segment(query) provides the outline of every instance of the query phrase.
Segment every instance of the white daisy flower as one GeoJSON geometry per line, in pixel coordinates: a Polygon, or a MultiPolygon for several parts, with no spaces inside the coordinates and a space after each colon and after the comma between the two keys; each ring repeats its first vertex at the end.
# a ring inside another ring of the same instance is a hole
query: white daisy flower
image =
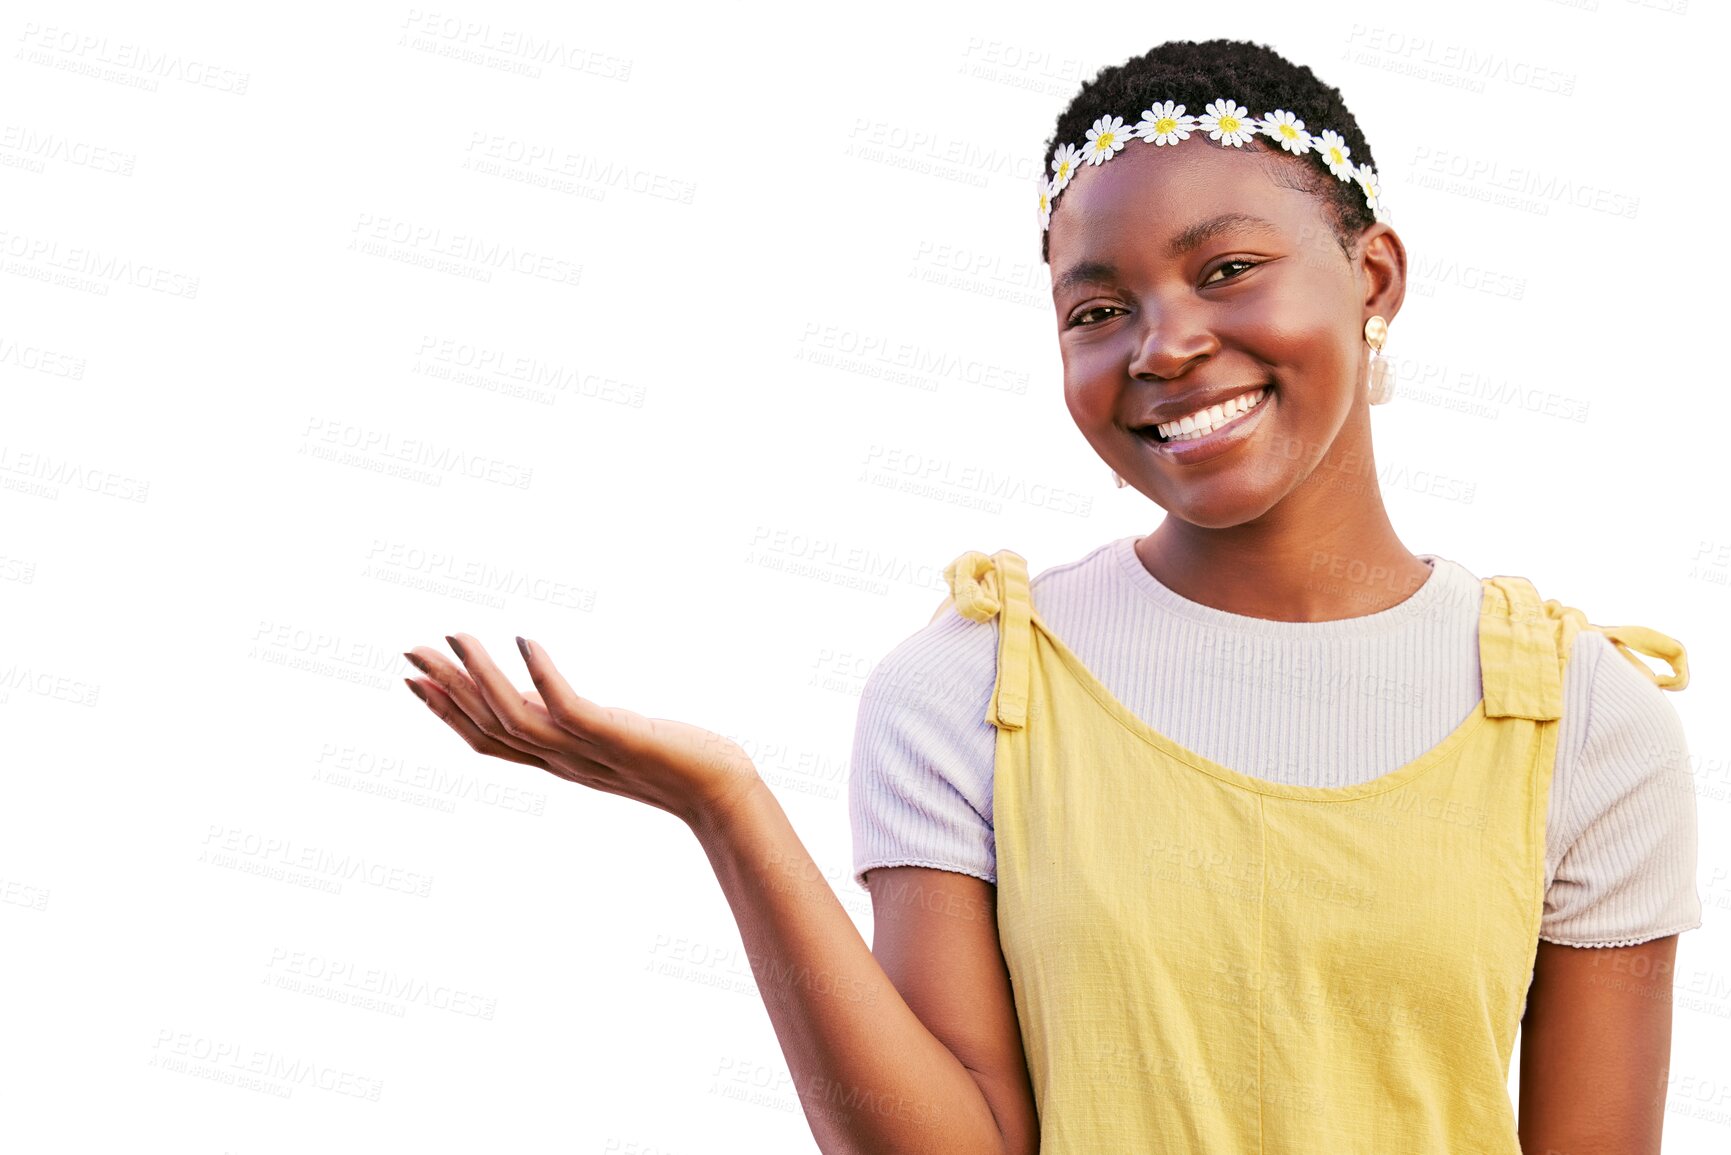
{"type": "Polygon", "coordinates": [[[1168,100],[1162,103],[1156,103],[1142,113],[1142,118],[1135,128],[1135,134],[1144,140],[1157,145],[1169,145],[1184,140],[1197,125],[1196,117],[1185,114],[1185,106],[1168,100]]]}
{"type": "Polygon", "coordinates": [[[1353,165],[1349,161],[1350,149],[1340,135],[1331,129],[1324,129],[1316,143],[1316,147],[1331,170],[1338,179],[1345,180],[1351,179],[1353,165]]]}
{"type": "Polygon", "coordinates": [[[1380,188],[1378,177],[1372,165],[1353,166],[1353,174],[1367,198],[1367,203],[1375,216],[1379,211],[1380,188]]]}
{"type": "Polygon", "coordinates": [[[1239,147],[1247,143],[1256,128],[1255,122],[1248,118],[1248,109],[1229,98],[1221,98],[1207,104],[1205,114],[1200,117],[1201,128],[1207,131],[1210,137],[1224,145],[1239,147]]]}
{"type": "Polygon", "coordinates": [[[1053,198],[1053,182],[1041,176],[1039,180],[1038,211],[1039,218],[1042,229],[1048,228],[1051,215],[1053,198]]]}
{"type": "Polygon", "coordinates": [[[1126,128],[1122,117],[1113,116],[1109,117],[1104,116],[1096,120],[1087,134],[1086,163],[1093,165],[1098,165],[1109,159],[1125,146],[1132,137],[1126,128]]]}
{"type": "Polygon", "coordinates": [[[1305,129],[1304,122],[1289,111],[1278,109],[1270,113],[1265,113],[1261,123],[1263,133],[1280,143],[1285,150],[1295,155],[1303,155],[1311,149],[1313,142],[1311,134],[1305,129]]]}
{"type": "Polygon", "coordinates": [[[1062,190],[1068,183],[1083,161],[1083,154],[1075,145],[1066,143],[1058,147],[1054,154],[1051,165],[1053,174],[1051,184],[1054,192],[1062,190]]]}

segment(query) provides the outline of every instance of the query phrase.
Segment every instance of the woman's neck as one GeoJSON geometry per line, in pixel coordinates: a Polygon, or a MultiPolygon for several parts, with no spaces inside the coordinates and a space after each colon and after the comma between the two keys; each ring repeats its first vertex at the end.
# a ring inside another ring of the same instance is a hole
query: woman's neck
{"type": "Polygon", "coordinates": [[[1221,529],[1201,528],[1170,516],[1134,546],[1141,563],[1156,580],[1182,597],[1225,612],[1276,621],[1317,622],[1359,617],[1383,611],[1406,600],[1432,575],[1433,569],[1401,544],[1379,500],[1361,516],[1336,519],[1329,525],[1284,526],[1270,516],[1253,523],[1221,529]]]}

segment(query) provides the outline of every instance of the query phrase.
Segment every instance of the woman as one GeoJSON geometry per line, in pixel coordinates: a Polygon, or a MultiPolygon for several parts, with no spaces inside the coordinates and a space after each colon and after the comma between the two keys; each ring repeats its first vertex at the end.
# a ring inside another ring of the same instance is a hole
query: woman
{"type": "Polygon", "coordinates": [[[862,698],[851,784],[857,878],[873,893],[876,943],[869,951],[741,749],[714,734],[578,698],[541,650],[519,639],[536,693],[521,694],[471,637],[448,638],[464,668],[423,647],[408,655],[428,678],[409,684],[476,749],[668,809],[694,830],[727,894],[815,1136],[825,1151],[1658,1151],[1669,1040],[1668,978],[1678,931],[1696,926],[1693,796],[1666,781],[1684,747],[1675,710],[1658,690],[1685,684],[1682,646],[1650,629],[1595,627],[1521,578],[1477,578],[1455,563],[1401,545],[1376,489],[1368,408],[1390,385],[1376,354],[1405,297],[1406,252],[1382,208],[1369,149],[1337,91],[1264,47],[1245,42],[1166,43],[1084,84],[1048,143],[1040,213],[1071,415],[1113,473],[1167,511],[1152,534],[1118,540],[1031,580],[1018,554],[965,552],[946,569],[952,597],[875,669],[862,698]],[[1520,1126],[1505,1086],[1516,1027],[1523,1028],[1520,1126]],[[1637,649],[1674,666],[1662,679],[1630,652],[1637,649]]]}

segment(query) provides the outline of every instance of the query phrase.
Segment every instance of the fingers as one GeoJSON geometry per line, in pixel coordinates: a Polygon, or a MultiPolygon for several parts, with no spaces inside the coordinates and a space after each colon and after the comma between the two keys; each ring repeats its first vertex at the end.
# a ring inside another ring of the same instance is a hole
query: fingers
{"type": "Polygon", "coordinates": [[[539,646],[519,637],[517,640],[532,680],[539,690],[543,707],[553,722],[569,736],[579,740],[590,757],[598,758],[603,751],[596,746],[617,740],[618,722],[615,712],[575,693],[554,665],[549,655],[539,646]]]}
{"type": "MultiPolygon", "coordinates": [[[[514,747],[523,752],[540,758],[548,752],[532,741],[513,735],[495,713],[469,672],[434,649],[422,646],[405,652],[404,656],[427,676],[428,680],[442,692],[454,711],[467,719],[470,727],[501,745],[514,747]]],[[[445,716],[447,723],[457,726],[458,718],[445,716]]]]}
{"type": "Polygon", "coordinates": [[[569,742],[570,736],[552,721],[545,708],[529,701],[508,679],[479,642],[469,634],[447,636],[447,641],[464,664],[488,709],[488,717],[476,717],[475,722],[482,731],[504,741],[516,739],[540,749],[549,750],[569,742]]]}
{"type": "Polygon", "coordinates": [[[545,769],[552,769],[543,759],[490,737],[479,729],[468,715],[454,703],[450,696],[432,679],[405,679],[409,686],[432,711],[458,732],[473,749],[482,754],[545,769]]]}

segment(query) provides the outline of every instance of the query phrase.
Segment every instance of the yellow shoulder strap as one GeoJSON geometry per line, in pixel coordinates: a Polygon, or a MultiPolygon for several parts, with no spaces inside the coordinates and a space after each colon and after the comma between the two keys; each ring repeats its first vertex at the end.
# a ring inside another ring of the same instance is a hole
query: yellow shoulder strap
{"type": "Polygon", "coordinates": [[[1661,689],[1679,691],[1686,688],[1689,679],[1686,650],[1679,641],[1656,630],[1637,625],[1601,626],[1589,624],[1579,609],[1563,606],[1554,599],[1543,602],[1545,613],[1564,624],[1570,638],[1577,629],[1591,629],[1604,635],[1622,657],[1628,661],[1661,689]],[[1671,672],[1663,675],[1657,673],[1637,656],[1636,652],[1665,661],[1671,672]]]}
{"type": "Polygon", "coordinates": [[[1567,639],[1559,645],[1555,623],[1545,615],[1535,588],[1527,578],[1501,575],[1482,579],[1483,596],[1478,632],[1484,708],[1486,716],[1552,720],[1561,718],[1563,703],[1561,654],[1567,655],[1567,639]]]}
{"type": "Polygon", "coordinates": [[[1523,717],[1538,720],[1560,717],[1562,705],[1561,675],[1567,664],[1577,632],[1586,628],[1603,634],[1620,654],[1662,690],[1682,690],[1688,683],[1686,652],[1680,642],[1662,633],[1642,626],[1599,626],[1588,622],[1583,612],[1553,599],[1541,600],[1531,582],[1524,577],[1496,576],[1483,579],[1484,596],[1480,622],[1480,656],[1487,715],[1523,717]],[[1635,652],[1665,660],[1672,672],[1659,676],[1635,652]]]}
{"type": "Polygon", "coordinates": [[[985,721],[1005,729],[1021,729],[1026,723],[1031,652],[1031,602],[1025,558],[1007,549],[991,555],[971,549],[959,555],[943,571],[950,592],[931,617],[934,621],[952,602],[960,615],[981,623],[999,617],[998,673],[985,721]]]}

